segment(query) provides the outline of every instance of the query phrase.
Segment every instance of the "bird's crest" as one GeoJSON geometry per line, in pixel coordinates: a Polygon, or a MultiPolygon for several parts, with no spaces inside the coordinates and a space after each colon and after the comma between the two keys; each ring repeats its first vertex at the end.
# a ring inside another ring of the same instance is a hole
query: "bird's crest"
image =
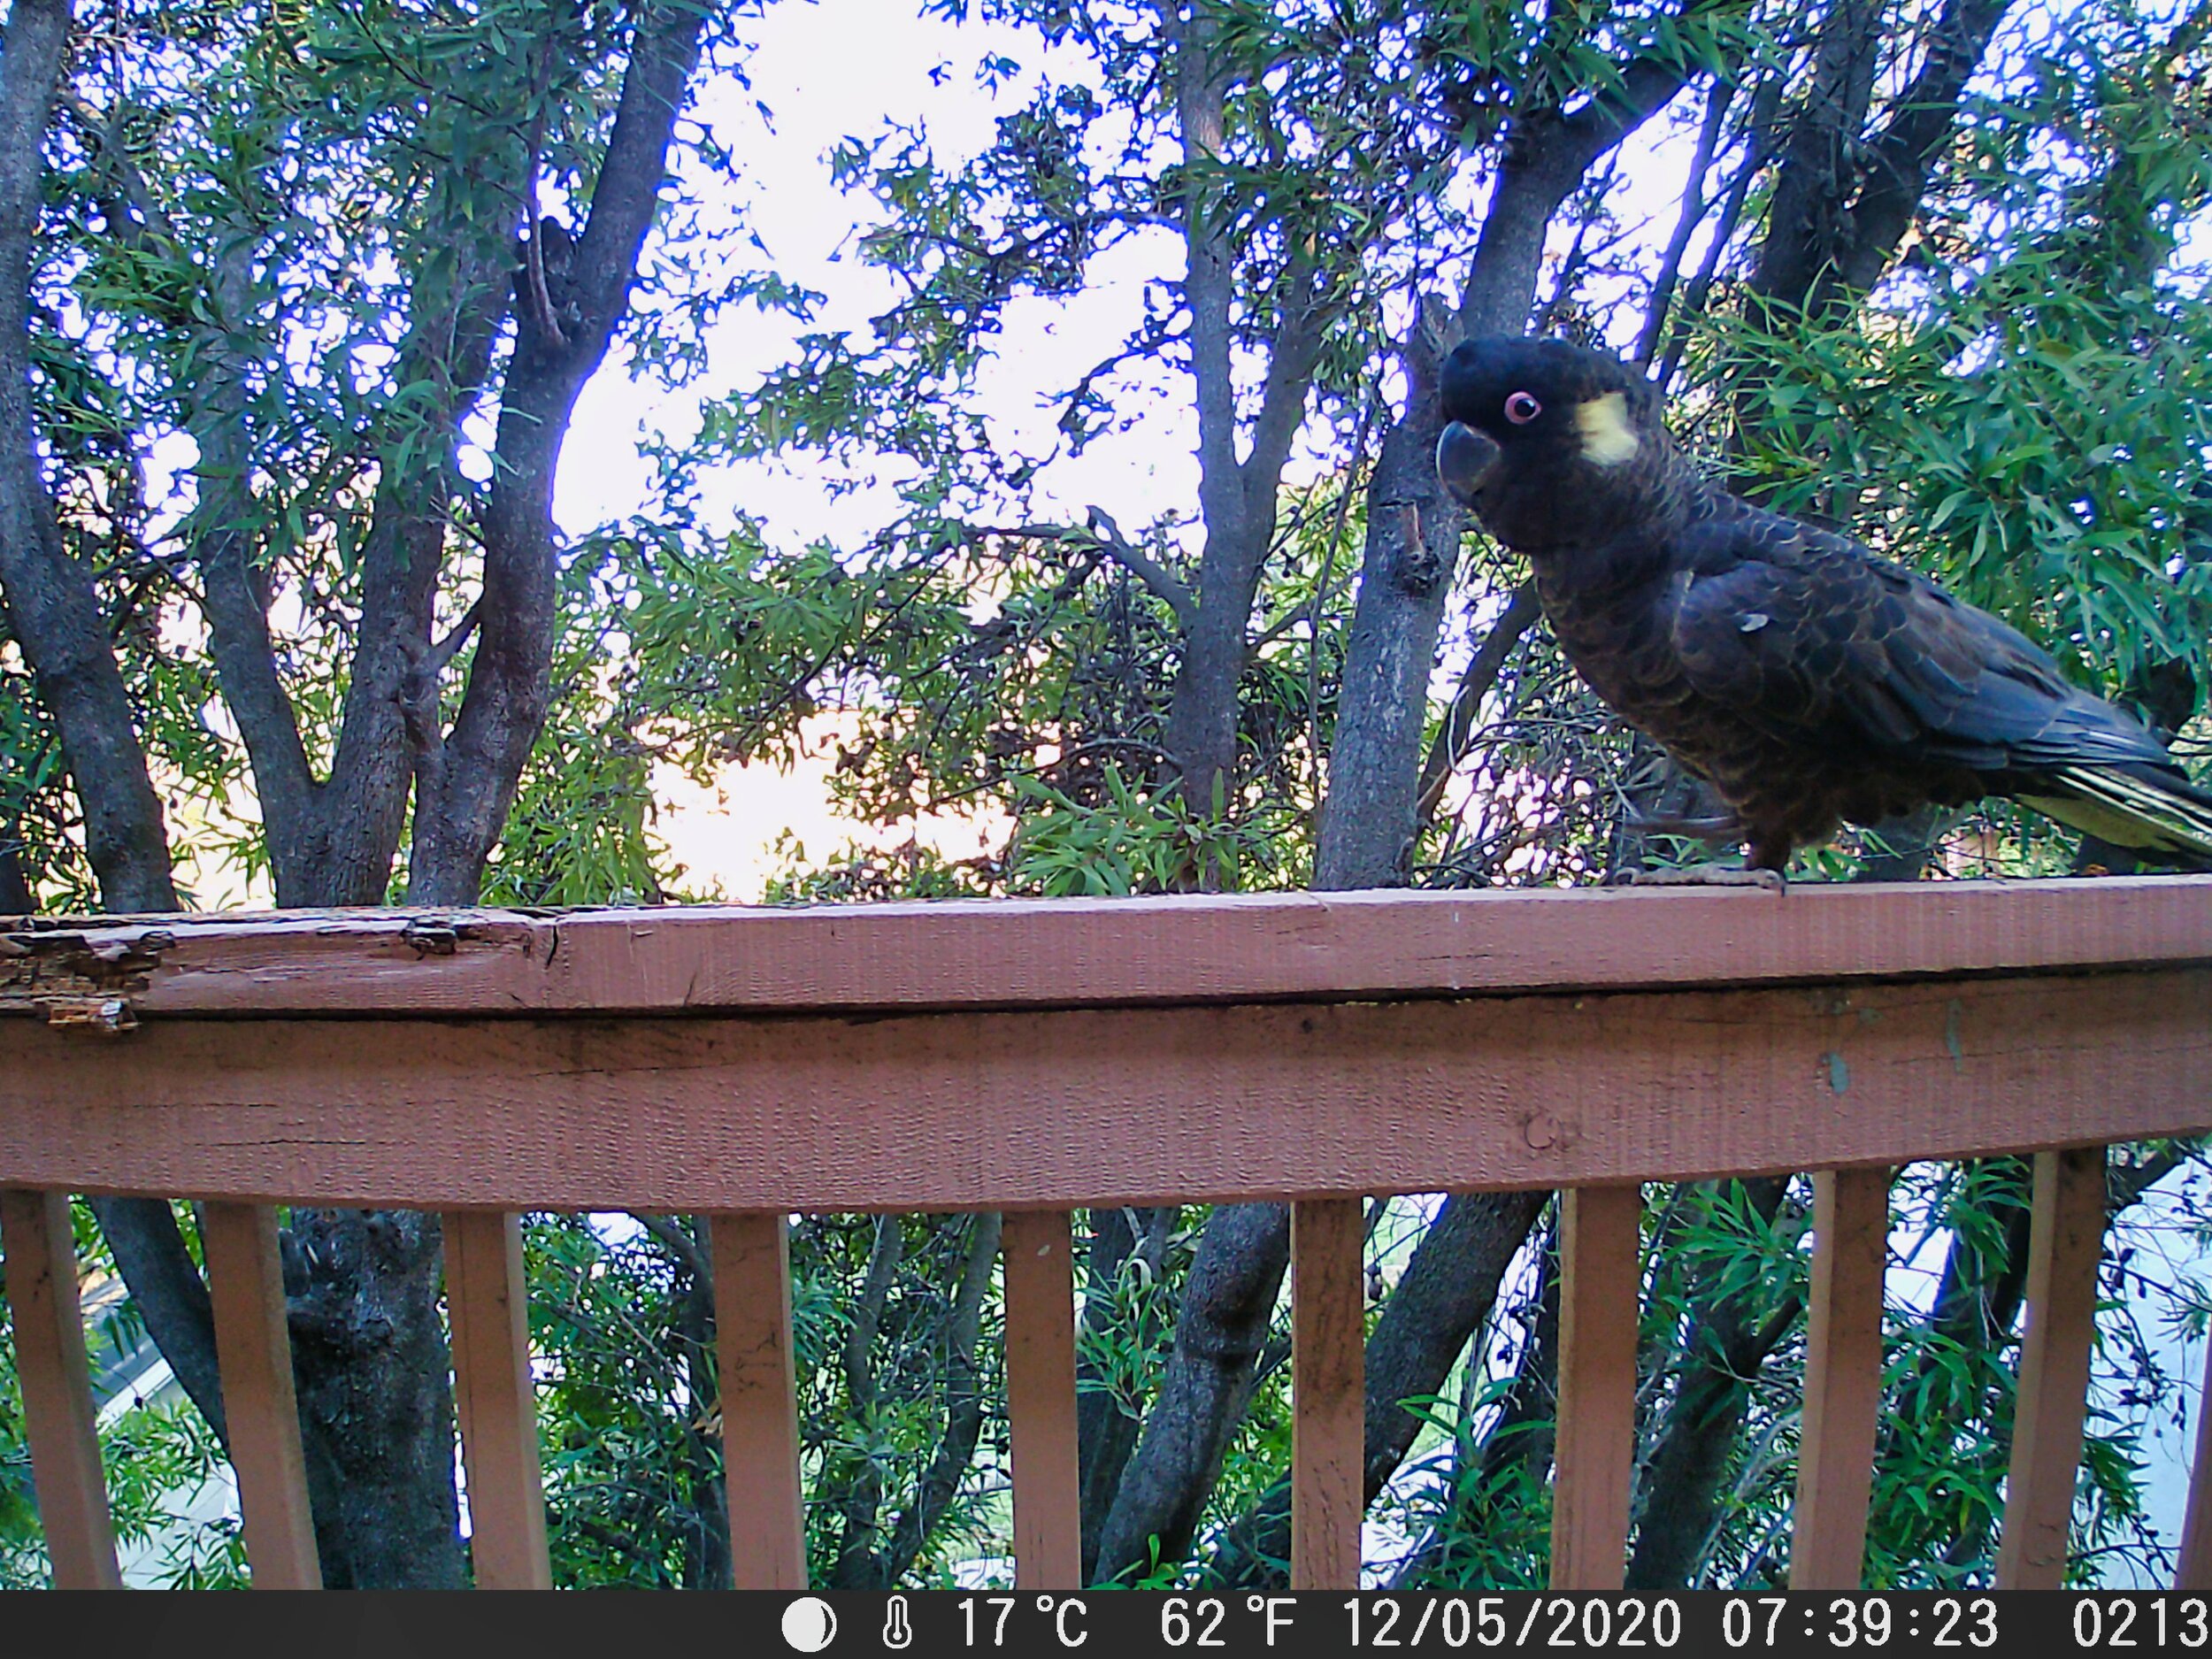
{"type": "Polygon", "coordinates": [[[1625,394],[1616,390],[1577,404],[1574,412],[1584,458],[1600,467],[1610,467],[1624,464],[1637,454],[1640,442],[1630,419],[1625,394]]]}

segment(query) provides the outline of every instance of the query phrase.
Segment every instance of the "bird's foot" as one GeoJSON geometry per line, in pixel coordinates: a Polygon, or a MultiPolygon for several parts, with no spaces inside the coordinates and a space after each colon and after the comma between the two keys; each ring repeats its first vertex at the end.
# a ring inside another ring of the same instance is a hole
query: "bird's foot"
{"type": "Polygon", "coordinates": [[[1746,887],[1780,894],[1786,890],[1786,880],[1781,872],[1771,869],[1708,863],[1686,866],[1625,872],[1619,878],[1617,885],[1646,887],[1678,886],[1746,887]]]}

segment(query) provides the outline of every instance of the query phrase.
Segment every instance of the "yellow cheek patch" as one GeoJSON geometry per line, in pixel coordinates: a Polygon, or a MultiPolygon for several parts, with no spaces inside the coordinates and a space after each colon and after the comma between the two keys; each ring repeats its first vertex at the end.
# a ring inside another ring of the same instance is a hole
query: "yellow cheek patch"
{"type": "Polygon", "coordinates": [[[1583,457],[1600,467],[1610,467],[1627,462],[1639,451],[1639,439],[1629,419],[1625,394],[1616,391],[1580,403],[1575,409],[1575,422],[1580,435],[1583,457]]]}

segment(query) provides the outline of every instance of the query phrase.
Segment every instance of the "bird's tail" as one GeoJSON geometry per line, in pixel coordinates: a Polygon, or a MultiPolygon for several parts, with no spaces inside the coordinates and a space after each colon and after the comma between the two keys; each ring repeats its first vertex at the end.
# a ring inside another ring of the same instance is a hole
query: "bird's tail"
{"type": "Polygon", "coordinates": [[[2138,852],[2152,862],[2171,862],[2193,869],[2212,871],[2212,794],[2157,768],[2078,764],[2055,766],[2048,775],[2066,791],[2063,795],[2023,794],[2020,798],[2032,806],[2111,844],[2138,852]]]}

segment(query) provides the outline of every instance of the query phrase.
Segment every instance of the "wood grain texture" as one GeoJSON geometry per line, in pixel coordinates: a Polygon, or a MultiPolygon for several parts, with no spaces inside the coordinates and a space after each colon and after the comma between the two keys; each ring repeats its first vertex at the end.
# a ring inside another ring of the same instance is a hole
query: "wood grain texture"
{"type": "Polygon", "coordinates": [[[2035,1159],[2025,1316],[2007,1500],[1995,1572],[1998,1589],[2059,1589],[2062,1584],[2083,1440],[2083,1427],[2107,1202],[2106,1154],[2101,1147],[2042,1152],[2035,1159]]]}
{"type": "Polygon", "coordinates": [[[245,1546],[256,1589],[315,1589],[322,1585],[307,1494],[273,1209],[218,1202],[202,1210],[203,1243],[209,1279],[231,1455],[238,1483],[245,1546]]]}
{"type": "Polygon", "coordinates": [[[1889,1172],[1887,1169],[1816,1172],[1809,1330],[1789,1578],[1792,1590],[1847,1590],[1860,1587],[1881,1400],[1883,1296],[1887,1250],[1889,1172]]]}
{"type": "Polygon", "coordinates": [[[0,1183],[60,1188],[444,1209],[938,1210],[1563,1186],[1874,1164],[2200,1132],[2212,1125],[2212,972],[2199,969],[1878,985],[1347,1003],[840,1017],[487,1021],[153,1021],[128,1039],[84,1041],[25,1022],[0,1022],[0,1183]]]}
{"type": "Polygon", "coordinates": [[[35,1494],[54,1585],[64,1589],[121,1587],[91,1394],[67,1194],[0,1189],[0,1250],[4,1256],[16,1370],[20,1386],[35,1494]]]}
{"type": "Polygon", "coordinates": [[[2185,1517],[2177,1564],[2176,1590],[2193,1594],[2212,1593],[2212,1341],[2207,1347],[2205,1379],[2197,1402],[2197,1431],[2185,1517]]]}
{"type": "Polygon", "coordinates": [[[1642,1196],[1636,1186],[1571,1188],[1562,1198],[1561,1317],[1550,1573],[1550,1588],[1566,1591],[1617,1591],[1623,1586],[1634,1448],[1634,1404],[1640,1283],[1640,1236],[1642,1196]]]}
{"type": "Polygon", "coordinates": [[[807,1588],[803,1497],[800,1479],[786,1215],[781,1211],[716,1214],[708,1220],[715,1279],[718,1362],[734,1589],[790,1590],[807,1588]]]}
{"type": "Polygon", "coordinates": [[[550,1589],[551,1581],[543,1507],[541,1463],[529,1350],[520,1216],[512,1212],[450,1211],[442,1220],[457,1408],[465,1460],[474,1583],[480,1589],[550,1589]]]}
{"type": "Polygon", "coordinates": [[[1067,1211],[1017,1211],[1002,1217],[1008,1409],[1012,1471],[1016,1586],[1023,1590],[1075,1591],[1082,1588],[1073,1287],[1071,1221],[1067,1211]]]}
{"type": "Polygon", "coordinates": [[[1293,1409],[1291,1588],[1294,1590],[1356,1590],[1359,1587],[1364,1463],[1363,1210],[1360,1198],[1356,1196],[1301,1201],[1292,1210],[1293,1409]]]}
{"type": "Polygon", "coordinates": [[[47,996],[126,992],[142,1015],[352,1013],[474,1015],[1056,1006],[1450,995],[1476,992],[1855,979],[2212,961],[2212,876],[1851,887],[1802,884],[1785,895],[1700,888],[1173,895],[1122,900],[1002,900],[790,909],[706,907],[549,912],[371,910],[20,923],[0,933],[0,1010],[34,1013],[47,996]]]}

